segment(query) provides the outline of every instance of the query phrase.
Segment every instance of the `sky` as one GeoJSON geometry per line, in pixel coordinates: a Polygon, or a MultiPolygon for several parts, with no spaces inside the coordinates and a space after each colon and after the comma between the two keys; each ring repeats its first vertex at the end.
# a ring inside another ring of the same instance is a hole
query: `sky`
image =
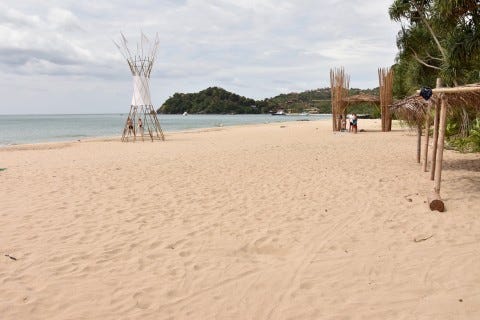
{"type": "Polygon", "coordinates": [[[133,88],[130,69],[113,42],[121,39],[121,32],[125,35],[134,50],[142,32],[152,40],[157,32],[160,43],[150,82],[152,101],[156,108],[176,92],[197,92],[211,86],[217,86],[247,97],[257,99],[269,98],[281,93],[297,92],[330,86],[329,73],[331,68],[343,66],[350,77],[350,88],[372,88],[378,86],[377,68],[392,66],[397,52],[395,42],[400,25],[389,20],[388,9],[393,0],[366,1],[362,0],[138,0],[81,1],[59,0],[0,0],[0,114],[36,114],[123,113],[129,110],[133,88]]]}

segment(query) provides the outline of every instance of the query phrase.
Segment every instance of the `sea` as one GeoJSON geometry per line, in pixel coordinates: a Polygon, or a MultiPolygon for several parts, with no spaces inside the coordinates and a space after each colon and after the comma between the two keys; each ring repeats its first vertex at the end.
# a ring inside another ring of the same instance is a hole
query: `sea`
{"type": "MultiPolygon", "coordinates": [[[[0,115],[0,146],[49,142],[75,141],[90,138],[114,137],[121,136],[127,116],[127,114],[57,114],[53,115],[0,115]]],[[[206,128],[241,125],[293,121],[305,121],[331,119],[329,114],[273,116],[269,114],[229,115],[171,115],[159,114],[158,118],[164,133],[206,128]]]]}

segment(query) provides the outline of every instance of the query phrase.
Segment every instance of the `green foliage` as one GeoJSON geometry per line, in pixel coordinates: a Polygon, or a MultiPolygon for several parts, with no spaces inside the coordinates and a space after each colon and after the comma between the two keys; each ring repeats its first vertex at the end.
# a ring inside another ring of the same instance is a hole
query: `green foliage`
{"type": "Polygon", "coordinates": [[[470,83],[479,81],[480,61],[480,7],[477,0],[394,0],[389,9],[390,19],[402,22],[402,27],[397,37],[397,44],[399,51],[397,58],[397,68],[399,73],[395,75],[395,81],[401,83],[395,85],[395,97],[403,95],[412,93],[413,88],[418,88],[425,85],[435,86],[435,78],[441,77],[446,85],[454,85],[470,83]]]}
{"type": "Polygon", "coordinates": [[[480,118],[476,117],[472,122],[470,130],[467,136],[463,137],[459,134],[459,130],[458,126],[455,122],[451,122],[447,123],[447,127],[446,134],[448,138],[447,142],[449,147],[458,151],[463,152],[480,152],[480,118]]]}
{"type": "Polygon", "coordinates": [[[445,134],[447,138],[450,137],[456,136],[459,132],[459,127],[458,122],[454,121],[449,121],[446,126],[445,134]]]}
{"type": "Polygon", "coordinates": [[[267,105],[269,110],[274,111],[279,109],[283,109],[295,113],[310,111],[314,110],[320,113],[331,113],[331,103],[330,88],[323,88],[321,89],[305,91],[300,93],[294,93],[282,94],[264,100],[267,105]]]}
{"type": "Polygon", "coordinates": [[[227,91],[221,88],[215,87],[210,87],[197,93],[189,93],[185,94],[181,93],[176,93],[171,97],[158,109],[157,113],[178,114],[185,112],[196,114],[243,114],[248,113],[252,114],[261,112],[261,106],[258,106],[256,101],[227,91]]]}
{"type": "MultiPolygon", "coordinates": [[[[389,9],[390,19],[403,23],[397,38],[397,46],[399,50],[394,68],[394,96],[398,99],[412,94],[422,86],[435,87],[436,78],[441,78],[445,86],[455,86],[480,81],[480,6],[478,0],[394,0],[389,9]]],[[[448,146],[463,152],[470,151],[480,151],[479,126],[478,114],[471,114],[464,108],[454,108],[447,121],[446,131],[448,146]],[[468,119],[477,119],[472,122],[468,119]]]]}

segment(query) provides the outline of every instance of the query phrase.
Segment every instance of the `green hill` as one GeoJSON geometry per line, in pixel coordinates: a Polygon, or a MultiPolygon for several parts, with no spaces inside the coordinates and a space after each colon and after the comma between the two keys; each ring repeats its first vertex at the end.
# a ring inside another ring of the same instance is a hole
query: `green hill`
{"type": "MultiPolygon", "coordinates": [[[[238,95],[217,87],[211,87],[197,93],[176,93],[166,101],[157,111],[158,113],[175,114],[179,114],[186,112],[193,114],[251,114],[266,113],[282,109],[292,113],[308,112],[315,113],[331,113],[330,88],[323,88],[296,93],[280,94],[280,95],[262,100],[256,100],[238,95]]],[[[349,111],[357,113],[367,113],[375,115],[378,113],[375,106],[367,104],[353,106],[349,111]]],[[[354,95],[360,93],[373,94],[378,95],[378,88],[370,89],[362,89],[352,88],[349,95],[354,95]]]]}
{"type": "Polygon", "coordinates": [[[197,93],[176,93],[171,97],[158,109],[157,113],[176,114],[187,112],[193,114],[250,114],[261,113],[260,107],[258,108],[254,99],[250,99],[227,91],[221,88],[215,87],[210,87],[197,93]]]}

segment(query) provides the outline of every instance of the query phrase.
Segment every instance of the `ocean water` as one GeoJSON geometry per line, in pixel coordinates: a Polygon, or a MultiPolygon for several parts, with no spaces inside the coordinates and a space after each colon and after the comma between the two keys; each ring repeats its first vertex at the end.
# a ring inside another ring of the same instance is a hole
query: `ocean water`
{"type": "MultiPolygon", "coordinates": [[[[0,146],[30,143],[65,141],[73,141],[86,138],[107,137],[121,136],[127,116],[127,114],[84,114],[82,115],[0,115],[0,146]]],[[[269,114],[253,115],[165,115],[158,115],[162,128],[165,133],[192,129],[249,124],[279,122],[302,120],[310,120],[331,119],[331,115],[316,115],[302,116],[298,115],[278,116],[273,116],[269,114]]]]}

